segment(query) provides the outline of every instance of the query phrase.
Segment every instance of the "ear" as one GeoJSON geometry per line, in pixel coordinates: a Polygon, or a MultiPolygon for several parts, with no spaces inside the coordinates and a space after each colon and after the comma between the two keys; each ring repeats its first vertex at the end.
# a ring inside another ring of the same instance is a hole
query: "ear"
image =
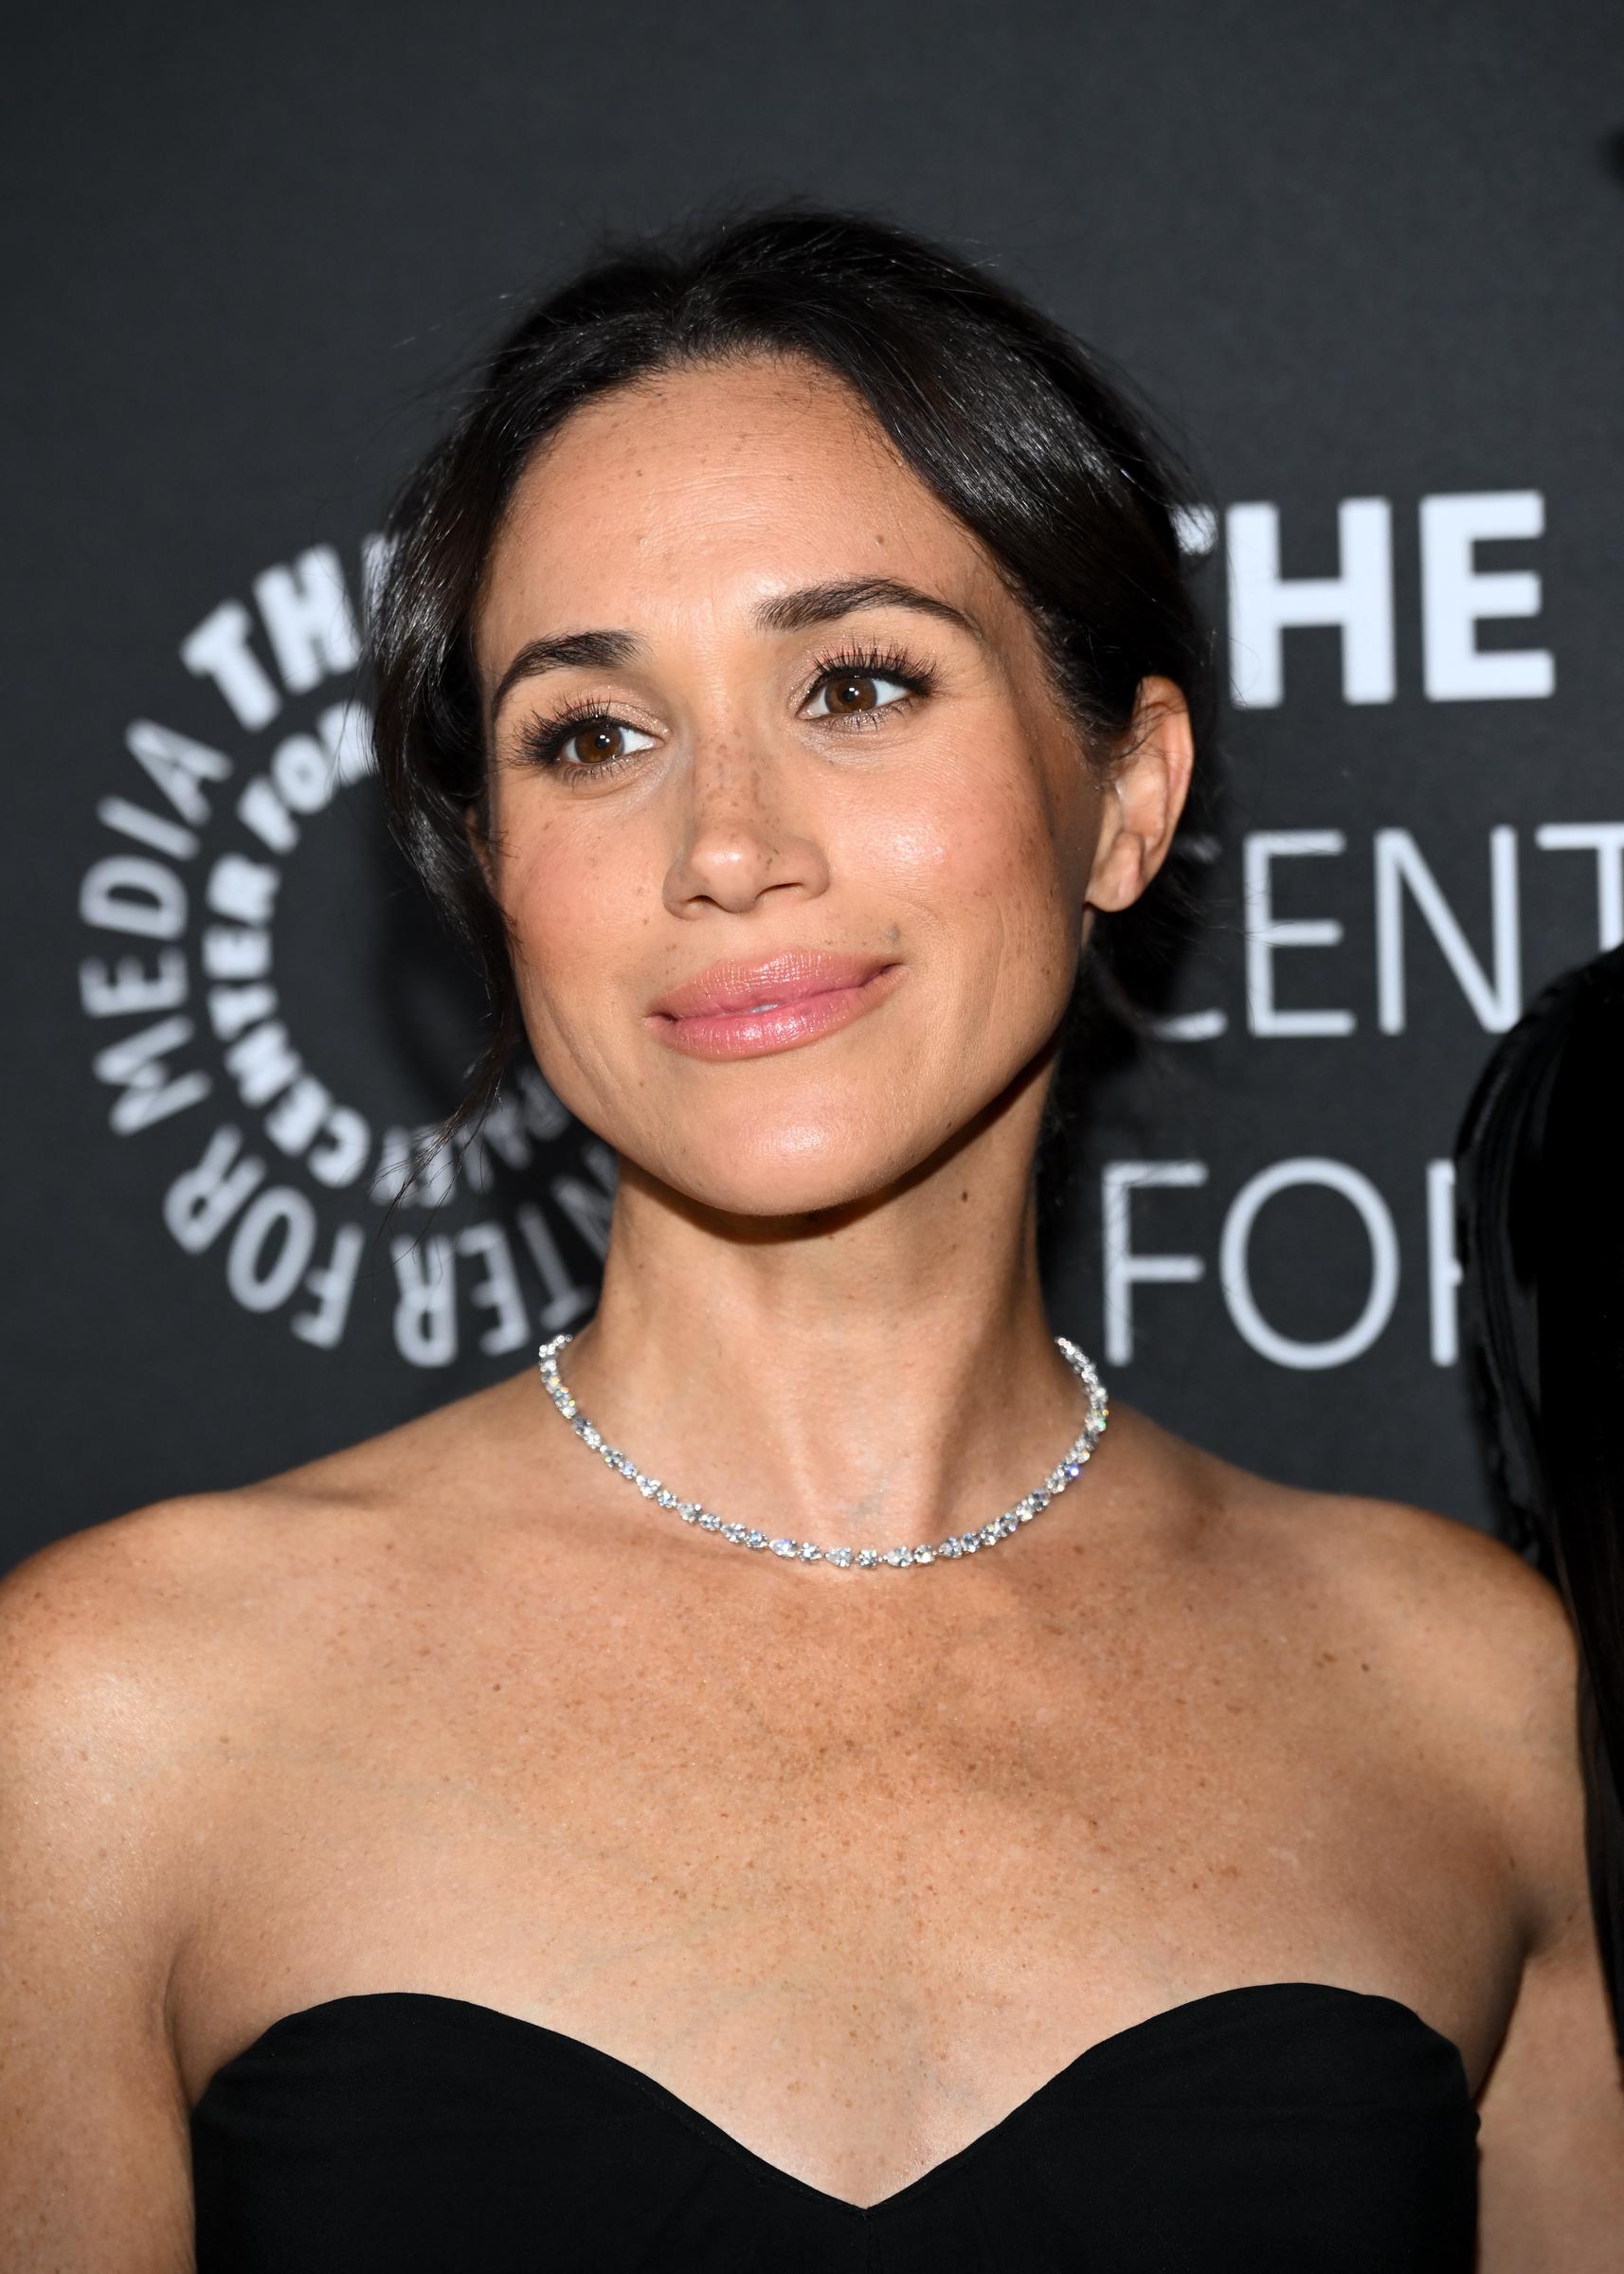
{"type": "Polygon", "coordinates": [[[1090,908],[1108,911],[1126,908],[1141,896],[1164,861],[1188,793],[1194,762],[1194,740],[1188,706],[1181,689],[1169,678],[1151,675],[1139,683],[1133,719],[1104,792],[1102,820],[1086,897],[1090,908]]]}

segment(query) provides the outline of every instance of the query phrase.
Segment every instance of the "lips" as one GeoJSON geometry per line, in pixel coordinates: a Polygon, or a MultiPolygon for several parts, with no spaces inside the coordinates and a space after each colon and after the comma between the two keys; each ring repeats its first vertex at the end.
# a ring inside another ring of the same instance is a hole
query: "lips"
{"type": "Polygon", "coordinates": [[[891,992],[904,966],[880,958],[793,949],[764,961],[722,961],[663,994],[649,1012],[648,1025],[659,1039],[689,1055],[716,1058],[766,1055],[818,1038],[868,1011],[891,992]]]}

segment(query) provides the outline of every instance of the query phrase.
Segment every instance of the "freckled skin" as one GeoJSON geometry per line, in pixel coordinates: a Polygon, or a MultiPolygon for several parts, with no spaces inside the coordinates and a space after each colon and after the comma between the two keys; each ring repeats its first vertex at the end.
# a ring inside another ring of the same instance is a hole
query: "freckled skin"
{"type": "MultiPolygon", "coordinates": [[[[131,1889],[179,2069],[153,2091],[171,2109],[280,2013],[358,1990],[437,1990],[546,2023],[639,2066],[772,2162],[851,2202],[874,2202],[965,2145],[1092,2043],[1183,1999],[1254,1980],[1321,1980],[1399,1997],[1460,2045],[1513,2171],[1530,2110],[1603,2107],[1604,2027],[1585,1902],[1566,1630],[1555,1599],[1509,1552],[1424,1510],[1275,1486],[1197,1450],[1113,1396],[1108,1433],[1078,1485],[1015,1538],[970,1563],[862,1576],[740,1554],[655,1510],[583,1452],[526,1367],[501,1385],[249,1490],[176,1501],[92,1532],[45,1591],[50,1667],[91,1636],[115,1654],[121,1790],[160,1799],[170,1845],[131,1889]]],[[[1050,692],[1031,627],[979,550],[835,381],[798,365],[750,363],[675,374],[586,407],[527,470],[489,567],[475,647],[486,695],[528,641],[586,628],[636,633],[634,664],[519,682],[493,730],[488,873],[510,923],[526,1022],[547,1077],[621,1162],[600,1308],[564,1354],[564,1377],[617,1444],[713,1508],[822,1542],[930,1542],[1012,1505],[1076,1433],[1080,1399],[1042,1310],[1031,1170],[1060,1017],[1091,927],[1141,893],[1165,857],[1193,761],[1180,691],[1147,679],[1125,750],[1088,754],[1050,692]],[[811,1045],[721,1066],[677,1056],[649,1032],[653,999],[713,962],[790,946],[897,958],[902,980],[877,1008],[811,1045]],[[818,659],[854,638],[928,661],[935,691],[870,728],[837,731],[807,715],[818,659]],[[875,569],[978,617],[985,641],[895,606],[790,637],[753,628],[758,600],[875,569]],[[524,731],[557,702],[585,697],[645,740],[624,769],[572,785],[524,756],[524,731]]],[[[1609,2208],[1548,2161],[1597,2233],[1609,2208]]],[[[83,2032],[55,2031],[81,2089],[83,2032]]]]}
{"type": "Polygon", "coordinates": [[[839,1205],[893,1183],[1020,1079],[1052,1036],[1075,967],[1100,806],[1074,729],[1051,699],[1030,627],[985,559],[832,382],[761,370],[659,382],[586,408],[529,472],[493,563],[477,642],[488,681],[539,626],[632,626],[651,643],[641,672],[568,676],[659,745],[616,780],[565,786],[517,757],[524,718],[558,696],[557,682],[514,692],[496,731],[493,791],[496,883],[517,937],[526,1023],[558,1094],[640,1166],[711,1206],[755,1216],[839,1205]],[[910,982],[884,1009],[885,1046],[857,1032],[743,1066],[707,1066],[649,1045],[629,1011],[722,954],[769,953],[785,945],[902,955],[910,982]],[[746,624],[749,602],[770,591],[853,574],[862,531],[884,518],[889,574],[966,606],[997,633],[992,648],[896,609],[852,623],[856,636],[897,639],[936,664],[941,687],[929,702],[875,729],[840,734],[795,714],[811,661],[831,643],[827,629],[766,641],[746,624]],[[718,393],[732,400],[736,428],[718,428],[718,393]]]}

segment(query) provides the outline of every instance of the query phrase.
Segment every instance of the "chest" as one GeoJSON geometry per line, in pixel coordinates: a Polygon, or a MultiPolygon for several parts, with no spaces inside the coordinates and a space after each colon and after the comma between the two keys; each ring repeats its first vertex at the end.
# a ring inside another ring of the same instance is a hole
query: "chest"
{"type": "Polygon", "coordinates": [[[397,1629],[382,1621],[280,1680],[214,1774],[201,1821],[215,1860],[216,1896],[191,1949],[183,1998],[187,2063],[195,2081],[277,2014],[355,1990],[425,1989],[515,2012],[614,2051],[722,2116],[768,2091],[787,2141],[835,2126],[854,2093],[944,2111],[1013,2100],[1088,2044],[1184,1998],[1250,1979],[1338,1980],[1466,2012],[1499,1933],[1478,1826],[1383,1693],[1381,1670],[1329,1640],[1281,1642],[1268,1619],[1125,1587],[1114,1601],[1097,1578],[1089,1603],[993,1597],[969,1605],[879,1597],[821,1605],[707,1594],[687,1602],[586,1582],[542,1597],[475,1597],[397,1629]]]}

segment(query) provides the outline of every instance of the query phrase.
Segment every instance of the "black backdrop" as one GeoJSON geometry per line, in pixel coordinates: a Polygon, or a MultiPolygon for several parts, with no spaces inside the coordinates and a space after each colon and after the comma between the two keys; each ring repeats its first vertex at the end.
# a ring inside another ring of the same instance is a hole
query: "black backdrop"
{"type": "Polygon", "coordinates": [[[411,1197],[384,1223],[389,1158],[456,1096],[474,1000],[383,840],[352,690],[350,625],[384,491],[437,418],[437,391],[530,289],[569,267],[605,226],[653,226],[719,198],[800,192],[880,209],[986,257],[1133,372],[1200,454],[1189,532],[1236,682],[1222,726],[1231,785],[1219,839],[1189,839],[1212,884],[1213,929],[1181,977],[1165,1045],[1105,1097],[1051,1270],[1052,1308],[1123,1397],[1233,1459],[1295,1482],[1397,1495],[1490,1523],[1455,1354],[1447,1158],[1461,1105],[1494,1036],[1550,974],[1624,935],[1624,791],[1614,744],[1620,692],[1624,18],[1597,4],[1128,5],[834,3],[796,13],[729,0],[688,10],[613,0],[600,12],[518,6],[42,11],[8,52],[10,495],[5,913],[18,1021],[8,1043],[9,1492],[0,1559],[154,1497],[265,1475],[522,1365],[540,1332],[588,1308],[612,1167],[533,1081],[437,1213],[411,1197]]]}

